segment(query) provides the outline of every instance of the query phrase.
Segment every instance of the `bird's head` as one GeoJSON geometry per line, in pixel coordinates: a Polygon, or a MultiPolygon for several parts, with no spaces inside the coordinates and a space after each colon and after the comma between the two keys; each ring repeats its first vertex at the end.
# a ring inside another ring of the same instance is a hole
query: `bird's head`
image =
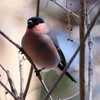
{"type": "Polygon", "coordinates": [[[33,31],[34,33],[39,34],[44,34],[48,32],[49,30],[43,19],[39,17],[32,17],[28,19],[27,24],[27,28],[33,31]]]}
{"type": "Polygon", "coordinates": [[[27,26],[28,28],[32,28],[39,24],[44,23],[44,20],[42,18],[38,17],[32,17],[30,18],[29,18],[27,22],[27,26]]]}

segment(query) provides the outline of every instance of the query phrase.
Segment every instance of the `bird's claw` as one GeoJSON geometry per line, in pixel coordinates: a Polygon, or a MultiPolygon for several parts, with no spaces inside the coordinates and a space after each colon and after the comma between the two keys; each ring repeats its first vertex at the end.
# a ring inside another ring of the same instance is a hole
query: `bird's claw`
{"type": "Polygon", "coordinates": [[[19,49],[19,53],[24,54],[24,51],[22,47],[20,48],[19,49]]]}
{"type": "Polygon", "coordinates": [[[39,76],[41,71],[45,69],[46,68],[44,68],[34,71],[36,74],[36,76],[39,76]]]}

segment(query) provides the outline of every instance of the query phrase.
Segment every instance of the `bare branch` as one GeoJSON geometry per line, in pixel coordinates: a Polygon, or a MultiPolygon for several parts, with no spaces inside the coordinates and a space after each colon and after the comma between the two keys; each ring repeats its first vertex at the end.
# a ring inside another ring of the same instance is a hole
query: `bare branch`
{"type": "MultiPolygon", "coordinates": [[[[65,99],[61,99],[64,100],[70,100],[79,95],[80,93],[80,91],[71,96],[65,99]]],[[[87,84],[85,88],[89,87],[88,86],[87,84]]]]}
{"type": "Polygon", "coordinates": [[[9,74],[9,71],[7,71],[7,75],[10,86],[13,93],[18,97],[17,90],[16,90],[13,82],[9,74]]]}
{"type": "Polygon", "coordinates": [[[31,66],[28,78],[26,86],[23,97],[25,99],[29,88],[32,76],[33,70],[32,64],[31,66]]]}
{"type": "MultiPolygon", "coordinates": [[[[80,62],[79,72],[80,86],[80,100],[85,100],[85,44],[84,42],[80,50],[80,55],[79,64],[80,62]]],[[[80,23],[79,27],[80,35],[80,42],[81,42],[85,34],[85,0],[80,0],[80,23]]]]}
{"type": "Polygon", "coordinates": [[[45,8],[47,8],[49,1],[50,0],[47,0],[45,8]]]}
{"type": "Polygon", "coordinates": [[[92,32],[91,32],[88,38],[89,52],[89,64],[88,68],[89,66],[88,70],[89,68],[88,73],[88,81],[89,89],[88,87],[89,91],[88,89],[89,96],[88,94],[89,99],[87,100],[92,100],[92,94],[93,86],[92,88],[93,84],[93,45],[92,36],[92,32]]]}
{"type": "MultiPolygon", "coordinates": [[[[46,93],[49,93],[49,91],[43,79],[41,79],[41,84],[46,88],[44,89],[48,92],[46,93]]],[[[50,94],[49,96],[50,100],[53,100],[52,96],[50,94]]]]}
{"type": "Polygon", "coordinates": [[[75,52],[70,60],[67,65],[64,69],[63,71],[55,82],[54,84],[47,95],[45,96],[44,100],[47,100],[49,96],[53,91],[63,76],[66,72],[72,62],[76,56],[83,45],[83,44],[87,38],[90,33],[90,32],[92,29],[96,21],[100,14],[100,8],[96,15],[93,19],[87,31],[80,44],[75,52]]]}
{"type": "Polygon", "coordinates": [[[100,0],[98,0],[92,7],[87,13],[88,14],[90,14],[93,9],[100,3],[100,0]]]}
{"type": "Polygon", "coordinates": [[[5,34],[3,34],[5,33],[0,30],[0,34],[4,37],[16,47],[20,50],[22,48],[12,40],[5,34]]]}
{"type": "Polygon", "coordinates": [[[67,98],[63,99],[58,98],[57,100],[70,100],[79,95],[81,93],[79,92],[78,92],[73,95],[67,98]]]}
{"type": "Polygon", "coordinates": [[[17,97],[16,96],[16,95],[9,90],[1,81],[0,79],[0,84],[6,89],[15,100],[21,100],[17,97]]]}
{"type": "Polygon", "coordinates": [[[63,100],[70,100],[79,95],[81,93],[79,92],[78,92],[72,96],[65,99],[63,100]]]}
{"type": "MultiPolygon", "coordinates": [[[[24,93],[23,98],[25,99],[26,96],[29,88],[32,76],[33,70],[32,64],[31,66],[28,79],[27,82],[26,88],[24,93]]],[[[48,94],[49,91],[45,83],[42,78],[40,79],[39,79],[44,88],[47,92],[48,94]]],[[[53,99],[50,95],[50,100],[54,100],[53,99]]]]}
{"type": "MultiPolygon", "coordinates": [[[[88,65],[89,63],[88,68],[88,100],[92,100],[92,94],[93,86],[92,88],[93,84],[93,42],[92,33],[91,31],[88,37],[88,41],[89,51],[89,61],[88,65]]],[[[87,30],[90,24],[90,18],[89,14],[87,14],[86,18],[86,22],[87,30]]]]}
{"type": "Polygon", "coordinates": [[[6,74],[7,72],[4,67],[0,64],[0,66],[3,70],[3,72],[4,70],[6,74]]]}
{"type": "Polygon", "coordinates": [[[19,53],[18,52],[19,62],[19,66],[20,78],[20,98],[23,100],[24,88],[24,79],[23,66],[24,61],[23,56],[19,53]]]}
{"type": "Polygon", "coordinates": [[[36,16],[39,16],[40,4],[40,0],[37,0],[37,7],[36,16]]]}
{"type": "Polygon", "coordinates": [[[6,73],[10,86],[12,91],[16,96],[17,97],[18,97],[17,90],[16,90],[13,82],[11,78],[8,70],[4,70],[6,69],[0,64],[0,66],[6,73]]]}
{"type": "Polygon", "coordinates": [[[50,0],[53,2],[66,11],[66,12],[75,17],[78,19],[81,18],[79,16],[67,8],[60,4],[55,0],[50,0]]]}

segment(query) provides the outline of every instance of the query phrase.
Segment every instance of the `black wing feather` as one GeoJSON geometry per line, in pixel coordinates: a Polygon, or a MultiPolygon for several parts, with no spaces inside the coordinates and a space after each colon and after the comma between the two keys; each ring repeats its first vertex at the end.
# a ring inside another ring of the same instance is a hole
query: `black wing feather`
{"type": "MultiPolygon", "coordinates": [[[[61,61],[61,63],[60,61],[57,67],[62,71],[63,69],[64,71],[64,69],[67,64],[65,57],[61,49],[60,49],[58,41],[55,35],[53,35],[55,34],[50,31],[48,34],[49,38],[50,37],[54,44],[59,54],[61,61]]],[[[76,83],[76,81],[68,72],[64,73],[73,81],[76,83]]]]}

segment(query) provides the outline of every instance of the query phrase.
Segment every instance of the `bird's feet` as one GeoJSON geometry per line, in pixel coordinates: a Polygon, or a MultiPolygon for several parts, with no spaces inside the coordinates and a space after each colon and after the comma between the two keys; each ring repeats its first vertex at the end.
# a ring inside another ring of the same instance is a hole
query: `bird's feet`
{"type": "Polygon", "coordinates": [[[36,76],[39,76],[41,71],[45,69],[46,68],[41,68],[43,69],[39,69],[34,71],[36,74],[36,76]]]}
{"type": "Polygon", "coordinates": [[[25,51],[24,50],[21,46],[19,49],[19,53],[24,54],[25,51]]]}

